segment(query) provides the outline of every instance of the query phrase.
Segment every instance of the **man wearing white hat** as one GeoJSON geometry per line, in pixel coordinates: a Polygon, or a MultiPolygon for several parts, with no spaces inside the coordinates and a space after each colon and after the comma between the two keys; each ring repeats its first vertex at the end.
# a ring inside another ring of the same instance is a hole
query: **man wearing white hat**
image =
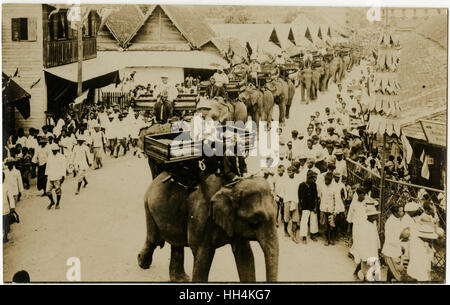
{"type": "Polygon", "coordinates": [[[50,200],[50,204],[48,205],[47,209],[51,209],[54,204],[55,206],[55,201],[53,197],[53,191],[55,192],[56,198],[56,205],[55,209],[59,209],[60,200],[62,194],[61,185],[64,181],[66,173],[66,160],[64,156],[60,152],[60,147],[55,143],[51,143],[50,147],[52,154],[48,156],[46,170],[47,180],[46,193],[50,200]]]}
{"type": "Polygon", "coordinates": [[[158,97],[164,95],[164,96],[168,101],[173,102],[176,98],[178,94],[178,91],[173,84],[171,84],[170,85],[168,76],[164,74],[164,75],[161,76],[161,82],[157,87],[154,92],[154,96],[158,97]]]}
{"type": "Polygon", "coordinates": [[[405,214],[403,218],[402,219],[402,224],[403,228],[405,228],[409,227],[411,229],[411,233],[416,226],[417,220],[420,213],[419,208],[420,210],[420,206],[418,203],[414,202],[408,202],[405,206],[404,208],[405,214]]]}
{"type": "Polygon", "coordinates": [[[86,173],[87,169],[91,166],[90,161],[90,155],[89,148],[84,144],[85,140],[84,136],[80,135],[77,139],[77,145],[74,146],[73,153],[73,164],[78,176],[78,184],[77,189],[75,194],[78,195],[83,181],[85,188],[88,183],[86,177],[86,173]]]}
{"type": "Polygon", "coordinates": [[[368,205],[365,210],[366,217],[363,218],[360,224],[360,240],[358,252],[360,256],[362,266],[360,267],[358,266],[355,271],[357,273],[361,267],[364,278],[368,275],[368,261],[374,259],[378,260],[378,251],[381,246],[378,233],[377,228],[376,222],[380,213],[374,205],[368,205]]]}
{"type": "Polygon", "coordinates": [[[407,275],[415,280],[420,281],[431,281],[431,264],[434,257],[435,251],[431,243],[438,238],[438,237],[432,224],[420,223],[417,228],[417,237],[410,236],[410,259],[407,270],[407,275]]]}
{"type": "Polygon", "coordinates": [[[223,67],[219,67],[216,72],[213,76],[214,77],[216,86],[220,88],[229,83],[229,79],[227,75],[224,72],[224,71],[223,67]]]}
{"type": "Polygon", "coordinates": [[[338,148],[334,151],[334,155],[336,158],[335,165],[336,167],[335,172],[340,174],[341,178],[343,176],[347,176],[347,166],[346,162],[343,157],[343,153],[342,149],[338,148]]]}
{"type": "Polygon", "coordinates": [[[91,137],[92,137],[93,145],[93,161],[94,169],[98,169],[102,167],[103,167],[102,162],[102,151],[104,152],[105,151],[104,146],[106,142],[104,134],[100,129],[100,125],[97,123],[93,125],[93,131],[91,137]]]}

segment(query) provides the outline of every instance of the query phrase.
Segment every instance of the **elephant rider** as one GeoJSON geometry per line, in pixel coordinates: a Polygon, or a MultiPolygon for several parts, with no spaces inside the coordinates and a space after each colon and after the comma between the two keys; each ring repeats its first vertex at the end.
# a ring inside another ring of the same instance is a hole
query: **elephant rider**
{"type": "Polygon", "coordinates": [[[220,138],[221,134],[217,129],[218,125],[223,122],[218,122],[219,113],[217,113],[217,107],[215,107],[214,103],[220,103],[220,97],[215,100],[210,100],[205,98],[201,98],[196,108],[201,115],[202,121],[202,131],[203,151],[208,157],[208,163],[215,167],[221,168],[225,184],[232,182],[239,176],[243,176],[244,172],[246,172],[246,168],[245,159],[241,156],[231,156],[226,154],[224,147],[218,147],[218,145],[223,145],[223,137],[220,138]]]}
{"type": "Polygon", "coordinates": [[[285,59],[284,59],[282,54],[280,53],[278,54],[277,55],[274,61],[275,65],[279,66],[285,64],[285,59]]]}
{"type": "Polygon", "coordinates": [[[217,86],[214,76],[213,75],[210,79],[210,84],[207,86],[206,91],[206,97],[209,97],[207,98],[212,99],[218,96],[220,96],[224,97],[225,93],[226,95],[225,89],[223,86],[219,87],[220,86],[217,86]]]}
{"type": "Polygon", "coordinates": [[[219,67],[216,72],[213,76],[215,80],[215,84],[220,90],[219,96],[221,96],[226,100],[228,100],[227,91],[226,93],[225,86],[229,83],[229,79],[228,77],[224,72],[223,68],[221,67],[219,67]]]}
{"type": "Polygon", "coordinates": [[[261,66],[254,57],[252,60],[251,58],[250,69],[250,74],[252,82],[254,83],[256,87],[259,87],[258,77],[258,73],[261,72],[261,66]]]}
{"type": "Polygon", "coordinates": [[[174,107],[174,101],[178,95],[178,90],[173,85],[169,84],[167,75],[163,75],[161,78],[161,84],[155,88],[154,94],[157,98],[157,102],[156,102],[154,107],[155,111],[155,116],[158,122],[162,123],[166,123],[173,113],[171,113],[174,107]]]}
{"type": "Polygon", "coordinates": [[[168,92],[165,90],[160,93],[158,98],[157,101],[154,106],[155,118],[158,123],[167,123],[168,119],[172,118],[173,112],[173,105],[174,107],[173,101],[169,101],[168,98],[168,92]]]}

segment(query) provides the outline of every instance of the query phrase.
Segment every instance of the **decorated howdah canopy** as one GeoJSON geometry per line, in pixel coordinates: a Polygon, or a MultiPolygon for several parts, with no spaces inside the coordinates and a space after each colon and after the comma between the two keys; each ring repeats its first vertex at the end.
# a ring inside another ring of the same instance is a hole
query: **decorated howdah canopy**
{"type": "Polygon", "coordinates": [[[369,123],[367,128],[370,133],[386,134],[390,136],[395,135],[400,136],[400,122],[399,118],[401,113],[399,93],[400,87],[397,71],[400,59],[400,46],[398,38],[394,37],[392,30],[389,26],[385,26],[382,31],[378,41],[378,51],[375,55],[376,59],[375,72],[373,85],[369,107],[370,115],[369,123]]]}

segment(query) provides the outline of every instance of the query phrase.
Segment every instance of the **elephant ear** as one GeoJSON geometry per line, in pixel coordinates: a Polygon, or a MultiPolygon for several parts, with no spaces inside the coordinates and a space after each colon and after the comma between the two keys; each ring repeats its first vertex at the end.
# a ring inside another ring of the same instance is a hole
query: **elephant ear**
{"type": "Polygon", "coordinates": [[[233,206],[233,197],[232,190],[223,188],[211,197],[212,211],[212,217],[213,221],[223,229],[229,237],[232,237],[234,232],[234,226],[235,212],[233,206]]]}

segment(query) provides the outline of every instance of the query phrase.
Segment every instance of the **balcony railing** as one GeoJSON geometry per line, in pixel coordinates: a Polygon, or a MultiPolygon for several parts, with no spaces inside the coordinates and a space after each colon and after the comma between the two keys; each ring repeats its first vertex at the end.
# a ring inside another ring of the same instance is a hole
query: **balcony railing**
{"type": "MultiPolygon", "coordinates": [[[[67,40],[51,41],[44,43],[44,66],[48,68],[71,63],[78,61],[78,54],[77,39],[70,39],[72,40],[67,40]]],[[[83,60],[91,59],[96,57],[97,53],[97,46],[95,37],[84,37],[83,40],[83,60]]]]}

